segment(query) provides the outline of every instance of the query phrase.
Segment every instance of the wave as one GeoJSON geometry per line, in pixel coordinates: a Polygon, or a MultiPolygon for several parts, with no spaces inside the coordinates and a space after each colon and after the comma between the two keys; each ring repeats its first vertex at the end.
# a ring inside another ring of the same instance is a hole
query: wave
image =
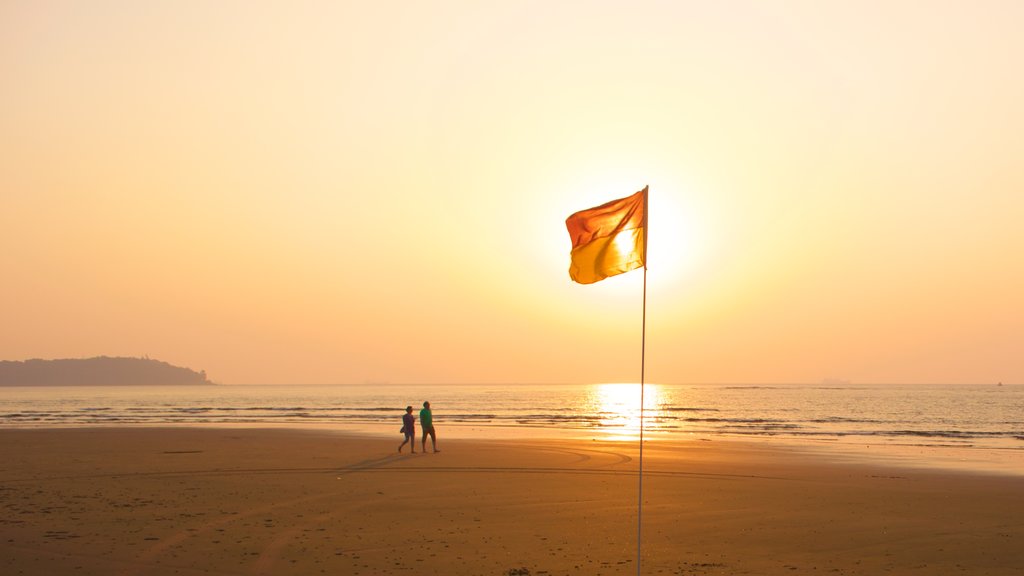
{"type": "MultiPolygon", "coordinates": [[[[1021,446],[1024,441],[1024,420],[1014,406],[1024,405],[1024,387],[858,386],[830,383],[802,385],[659,386],[657,406],[645,412],[645,431],[681,435],[804,438],[820,441],[844,439],[872,439],[871,443],[993,446],[1002,448],[1021,446]]],[[[399,422],[410,397],[421,397],[422,391],[404,387],[210,387],[199,390],[130,390],[92,389],[77,392],[71,397],[54,398],[34,390],[19,390],[0,398],[0,427],[155,425],[216,425],[351,426],[371,428],[399,422]]],[[[603,398],[601,387],[573,386],[497,387],[468,386],[433,387],[429,395],[436,400],[435,421],[440,425],[488,428],[510,427],[617,432],[638,430],[639,414],[635,408],[621,408],[617,398],[603,398]]]]}

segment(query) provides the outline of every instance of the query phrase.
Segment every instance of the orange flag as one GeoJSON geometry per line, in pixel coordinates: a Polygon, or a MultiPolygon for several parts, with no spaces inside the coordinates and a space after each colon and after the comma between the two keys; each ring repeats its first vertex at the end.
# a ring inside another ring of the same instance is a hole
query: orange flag
{"type": "Polygon", "coordinates": [[[590,284],[646,265],[646,234],[647,220],[646,213],[648,190],[647,186],[642,190],[628,197],[614,200],[599,206],[574,213],[565,221],[572,242],[571,261],[569,272],[571,279],[582,284],[590,284]]]}

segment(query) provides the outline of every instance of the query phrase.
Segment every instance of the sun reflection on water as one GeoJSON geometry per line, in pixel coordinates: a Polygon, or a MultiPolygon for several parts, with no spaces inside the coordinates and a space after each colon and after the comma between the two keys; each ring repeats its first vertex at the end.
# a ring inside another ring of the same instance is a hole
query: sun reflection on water
{"type": "MultiPolygon", "coordinates": [[[[637,383],[609,383],[593,385],[588,401],[589,409],[597,416],[596,425],[613,440],[635,440],[639,438],[641,419],[640,401],[641,397],[641,385],[637,383]]],[[[660,403],[660,387],[656,384],[645,384],[643,388],[644,422],[645,431],[657,416],[660,403]]]]}

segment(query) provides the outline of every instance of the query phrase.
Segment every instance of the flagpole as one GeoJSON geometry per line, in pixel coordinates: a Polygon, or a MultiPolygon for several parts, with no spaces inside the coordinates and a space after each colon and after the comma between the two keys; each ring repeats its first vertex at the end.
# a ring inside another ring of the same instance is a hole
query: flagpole
{"type": "Polygon", "coordinates": [[[643,453],[644,431],[644,404],[645,372],[645,347],[646,325],[646,307],[647,269],[645,265],[644,270],[643,293],[642,345],[641,360],[641,376],[640,383],[641,387],[640,400],[639,471],[637,533],[637,575],[641,576],[641,553],[642,531],[643,485],[643,453]]]}
{"type": "Polygon", "coordinates": [[[642,330],[640,394],[640,414],[638,491],[637,542],[637,576],[641,576],[641,570],[642,558],[641,554],[642,532],[643,484],[643,457],[644,423],[645,361],[646,317],[647,269],[647,239],[649,235],[648,220],[649,207],[648,202],[648,189],[645,185],[644,192],[643,237],[644,272],[642,306],[642,330]]]}

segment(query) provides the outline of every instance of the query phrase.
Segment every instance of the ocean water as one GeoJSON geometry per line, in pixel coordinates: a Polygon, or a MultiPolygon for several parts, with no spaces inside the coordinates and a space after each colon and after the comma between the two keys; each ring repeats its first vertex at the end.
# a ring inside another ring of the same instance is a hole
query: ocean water
{"type": "MultiPolygon", "coordinates": [[[[636,384],[546,385],[408,385],[124,387],[0,387],[0,428],[137,425],[272,426],[331,428],[360,432],[396,434],[405,405],[412,405],[418,412],[423,400],[431,401],[437,426],[447,428],[448,436],[469,435],[488,437],[555,434],[628,439],[638,436],[640,421],[640,386],[636,384]]],[[[644,434],[653,439],[666,436],[731,437],[986,448],[1024,451],[1024,385],[675,385],[647,384],[644,388],[644,434]]]]}

